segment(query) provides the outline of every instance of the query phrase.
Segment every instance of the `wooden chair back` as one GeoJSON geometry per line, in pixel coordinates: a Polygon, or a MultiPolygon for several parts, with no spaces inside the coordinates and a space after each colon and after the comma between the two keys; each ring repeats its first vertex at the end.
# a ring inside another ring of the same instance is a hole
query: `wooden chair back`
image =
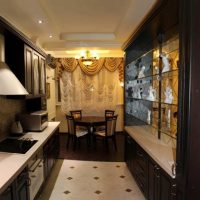
{"type": "Polygon", "coordinates": [[[105,117],[110,117],[114,116],[114,112],[116,111],[110,110],[105,110],[105,117]]]}
{"type": "Polygon", "coordinates": [[[76,133],[75,124],[74,117],[69,115],[66,115],[67,122],[68,126],[68,133],[72,135],[75,135],[76,133]]]}
{"type": "Polygon", "coordinates": [[[115,134],[116,126],[117,117],[118,117],[116,114],[115,116],[107,117],[106,118],[106,136],[111,136],[115,134]]]}
{"type": "Polygon", "coordinates": [[[73,118],[76,119],[81,119],[82,117],[82,110],[72,110],[74,111],[70,111],[71,116],[75,117],[73,118]]]}

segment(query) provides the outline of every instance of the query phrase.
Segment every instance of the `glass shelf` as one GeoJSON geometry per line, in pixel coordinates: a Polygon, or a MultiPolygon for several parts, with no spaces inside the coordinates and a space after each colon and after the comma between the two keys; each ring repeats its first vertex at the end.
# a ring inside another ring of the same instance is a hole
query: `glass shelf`
{"type": "MultiPolygon", "coordinates": [[[[160,102],[158,101],[153,101],[146,99],[140,98],[142,99],[131,97],[125,97],[128,99],[133,100],[137,100],[137,101],[141,100],[150,102],[154,103],[158,103],[160,102]]],[[[173,103],[169,103],[161,102],[159,103],[171,106],[178,106],[178,104],[173,103]]]]}
{"type": "Polygon", "coordinates": [[[160,74],[156,74],[145,76],[141,78],[137,78],[129,79],[127,82],[138,80],[141,80],[152,77],[157,77],[158,81],[160,77],[163,78],[169,78],[175,76],[174,73],[177,73],[178,75],[178,69],[173,69],[175,70],[171,70],[166,72],[161,73],[161,77],[160,74]]]}

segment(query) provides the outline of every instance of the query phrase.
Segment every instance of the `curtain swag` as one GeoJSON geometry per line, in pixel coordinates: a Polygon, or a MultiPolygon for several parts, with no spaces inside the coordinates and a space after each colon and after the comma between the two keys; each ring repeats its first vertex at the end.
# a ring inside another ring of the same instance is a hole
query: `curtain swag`
{"type": "Polygon", "coordinates": [[[50,66],[53,66],[53,68],[56,68],[57,77],[58,79],[62,76],[62,72],[65,70],[72,73],[76,68],[78,66],[80,66],[81,70],[87,75],[91,76],[97,74],[104,66],[108,71],[113,72],[119,69],[119,80],[122,81],[124,80],[124,59],[120,57],[116,58],[116,57],[108,58],[100,58],[99,60],[95,60],[92,64],[93,65],[88,66],[84,65],[81,61],[74,58],[53,58],[52,63],[51,61],[50,66]]]}

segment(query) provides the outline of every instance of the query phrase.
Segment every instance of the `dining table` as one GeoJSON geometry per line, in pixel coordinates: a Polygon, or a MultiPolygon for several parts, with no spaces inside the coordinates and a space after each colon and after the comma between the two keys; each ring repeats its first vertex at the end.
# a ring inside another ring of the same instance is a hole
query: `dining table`
{"type": "Polygon", "coordinates": [[[92,133],[94,129],[95,126],[102,126],[106,124],[106,118],[103,116],[81,116],[83,117],[79,119],[75,119],[75,124],[78,126],[84,126],[88,128],[89,133],[92,133]]]}

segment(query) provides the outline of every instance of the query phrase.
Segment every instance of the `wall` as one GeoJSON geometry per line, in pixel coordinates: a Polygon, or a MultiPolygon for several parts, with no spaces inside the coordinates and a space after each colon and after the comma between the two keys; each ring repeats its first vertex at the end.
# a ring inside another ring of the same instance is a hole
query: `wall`
{"type": "Polygon", "coordinates": [[[14,122],[15,118],[15,115],[21,113],[25,111],[25,101],[23,100],[10,99],[6,99],[6,97],[2,96],[0,96],[0,131],[0,140],[8,135],[9,135],[10,129],[12,122],[14,122]]]}
{"type": "MultiPolygon", "coordinates": [[[[123,91],[124,91],[122,87],[121,86],[118,92],[118,97],[119,97],[117,106],[115,112],[118,116],[116,128],[116,131],[123,131],[124,125],[124,108],[123,95],[123,91]]],[[[65,114],[62,112],[61,105],[56,105],[56,121],[60,121],[61,122],[60,125],[60,132],[66,132],[68,131],[67,126],[66,117],[65,119],[65,114]]],[[[101,115],[104,115],[104,111],[102,111],[101,115]]],[[[84,114],[84,108],[83,110],[83,116],[84,114]]]]}
{"type": "Polygon", "coordinates": [[[48,120],[50,121],[56,117],[56,102],[55,81],[54,79],[55,75],[55,70],[51,68],[48,65],[46,68],[46,83],[49,83],[50,85],[50,98],[47,98],[47,106],[48,116],[48,120]]]}

